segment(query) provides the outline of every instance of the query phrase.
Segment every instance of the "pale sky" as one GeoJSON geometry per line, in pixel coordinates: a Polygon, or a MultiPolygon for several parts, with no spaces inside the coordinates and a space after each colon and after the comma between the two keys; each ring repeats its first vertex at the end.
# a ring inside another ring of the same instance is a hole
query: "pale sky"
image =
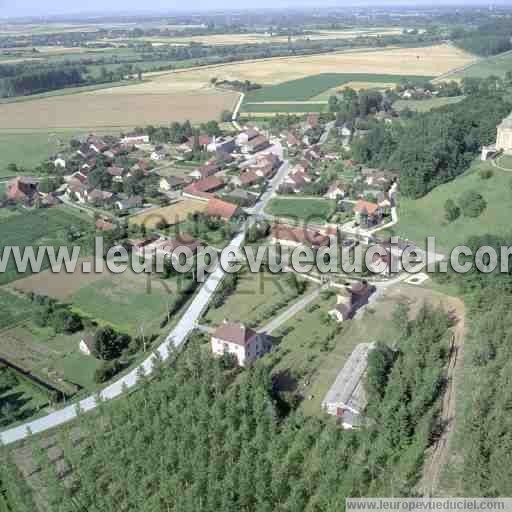
{"type": "Polygon", "coordinates": [[[256,3],[237,0],[197,0],[191,3],[173,0],[146,0],[142,2],[138,0],[88,0],[84,2],[76,2],[68,0],[0,0],[0,18],[9,17],[48,16],[64,14],[97,13],[106,13],[155,12],[190,11],[202,11],[220,9],[231,9],[241,10],[246,5],[259,8],[274,8],[305,7],[369,5],[406,5],[410,7],[419,6],[466,5],[487,5],[491,3],[495,5],[508,5],[510,0],[496,0],[488,3],[483,0],[414,0],[410,1],[400,0],[260,0],[256,3]]]}

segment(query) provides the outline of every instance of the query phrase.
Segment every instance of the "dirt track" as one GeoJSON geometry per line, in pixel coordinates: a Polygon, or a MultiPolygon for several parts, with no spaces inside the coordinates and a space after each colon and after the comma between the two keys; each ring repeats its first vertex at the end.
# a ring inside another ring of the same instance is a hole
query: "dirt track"
{"type": "Polygon", "coordinates": [[[465,327],[465,310],[463,302],[458,299],[453,299],[453,312],[456,316],[456,322],[450,347],[450,356],[446,374],[447,383],[443,398],[440,422],[444,427],[440,436],[429,451],[424,466],[423,475],[418,488],[420,493],[425,497],[436,496],[442,471],[446,463],[449,451],[452,434],[455,430],[457,381],[461,376],[463,361],[463,350],[465,327]]]}

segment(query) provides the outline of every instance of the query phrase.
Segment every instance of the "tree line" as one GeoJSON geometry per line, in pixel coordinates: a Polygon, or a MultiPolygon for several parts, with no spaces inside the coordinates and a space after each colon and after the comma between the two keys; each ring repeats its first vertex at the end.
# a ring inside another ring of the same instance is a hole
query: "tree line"
{"type": "MultiPolygon", "coordinates": [[[[72,511],[138,510],[142,512],[170,510],[190,511],[337,511],[347,496],[384,495],[409,496],[418,479],[425,448],[431,443],[439,409],[438,396],[443,384],[443,369],[446,361],[449,321],[444,313],[424,306],[415,321],[400,316],[401,338],[393,349],[380,344],[370,362],[368,388],[369,401],[367,425],[358,431],[344,431],[329,417],[304,417],[298,409],[284,407],[270,370],[262,360],[256,366],[241,373],[228,358],[213,359],[203,345],[205,338],[196,336],[169,366],[156,357],[154,377],[150,382],[142,374],[138,391],[118,401],[102,405],[94,412],[79,416],[81,442],[73,445],[68,439],[69,426],[63,428],[59,436],[64,453],[63,464],[56,469],[34,439],[34,459],[46,484],[47,510],[72,511]],[[71,476],[72,485],[64,485],[63,475],[71,476]]],[[[7,484],[13,507],[19,512],[32,508],[7,454],[0,470],[0,477],[7,484]]]]}

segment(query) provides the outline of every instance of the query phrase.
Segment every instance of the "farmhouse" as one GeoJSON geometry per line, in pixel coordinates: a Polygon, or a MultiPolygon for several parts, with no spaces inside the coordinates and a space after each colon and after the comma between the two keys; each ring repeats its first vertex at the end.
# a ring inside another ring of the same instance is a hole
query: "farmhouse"
{"type": "Polygon", "coordinates": [[[36,179],[31,177],[23,177],[19,176],[8,182],[6,190],[6,195],[8,200],[29,203],[38,195],[38,183],[36,179]]]}
{"type": "Polygon", "coordinates": [[[337,303],[334,309],[329,311],[329,315],[341,323],[353,317],[357,310],[368,303],[368,299],[375,290],[365,281],[354,283],[337,296],[337,303]]]}
{"type": "Polygon", "coordinates": [[[227,222],[233,219],[241,213],[237,205],[220,200],[220,199],[213,198],[208,201],[207,215],[213,217],[218,217],[227,222]]]}
{"type": "Polygon", "coordinates": [[[212,176],[205,179],[197,181],[191,184],[184,188],[183,192],[183,196],[188,197],[196,198],[201,200],[206,201],[212,197],[212,193],[223,188],[224,184],[222,180],[215,176],[212,176]]]}
{"type": "Polygon", "coordinates": [[[84,354],[89,356],[93,354],[94,350],[94,338],[91,336],[85,336],[80,340],[79,345],[79,350],[84,354]]]}
{"type": "Polygon", "coordinates": [[[346,193],[345,189],[342,183],[338,182],[334,182],[329,188],[324,197],[331,200],[337,200],[342,199],[345,197],[346,193]]]}
{"type": "Polygon", "coordinates": [[[159,184],[159,189],[163,192],[167,192],[179,190],[183,188],[186,184],[185,180],[181,178],[173,176],[167,177],[161,177],[159,184]]]}
{"type": "Polygon", "coordinates": [[[132,145],[141,144],[148,144],[150,141],[149,135],[131,133],[126,135],[121,139],[121,143],[124,144],[134,144],[132,145]]]}
{"type": "Polygon", "coordinates": [[[64,169],[66,168],[66,160],[60,156],[56,158],[53,163],[55,168],[59,168],[64,169]]]}
{"type": "Polygon", "coordinates": [[[207,145],[207,151],[212,153],[221,152],[228,154],[233,152],[236,147],[236,143],[234,137],[213,137],[212,141],[207,145]]]}
{"type": "Polygon", "coordinates": [[[263,150],[269,147],[270,143],[266,137],[262,135],[258,135],[258,136],[250,140],[245,144],[241,146],[242,153],[249,153],[253,154],[263,150]]]}
{"type": "Polygon", "coordinates": [[[247,144],[247,143],[260,135],[259,131],[256,130],[251,128],[244,131],[239,134],[236,139],[236,144],[239,146],[243,146],[247,144]]]}
{"type": "Polygon", "coordinates": [[[338,374],[334,383],[326,395],[322,403],[322,409],[328,414],[337,417],[344,428],[349,429],[359,427],[362,423],[362,416],[367,404],[367,399],[364,387],[364,378],[366,374],[368,363],[368,353],[375,348],[375,344],[364,343],[358,345],[351,354],[343,368],[338,374]]]}
{"type": "Polygon", "coordinates": [[[370,227],[378,224],[382,219],[383,212],[381,207],[378,204],[362,200],[358,200],[354,208],[354,212],[356,216],[356,222],[361,225],[365,227],[370,227]]]}
{"type": "Polygon", "coordinates": [[[512,113],[500,123],[497,128],[497,137],[496,148],[497,152],[502,151],[506,153],[512,153],[512,113]]]}
{"type": "Polygon", "coordinates": [[[127,210],[134,208],[138,208],[142,206],[143,204],[143,199],[141,196],[135,195],[123,200],[120,200],[115,203],[115,205],[118,209],[122,211],[127,210]]]}
{"type": "Polygon", "coordinates": [[[123,176],[125,172],[123,168],[112,166],[114,167],[110,167],[107,169],[107,173],[112,176],[114,182],[122,183],[123,181],[123,176]]]}
{"type": "Polygon", "coordinates": [[[210,162],[201,166],[193,171],[189,175],[190,177],[197,180],[204,179],[215,174],[219,172],[220,168],[219,164],[215,162],[210,162]]]}
{"type": "Polygon", "coordinates": [[[146,246],[143,252],[148,252],[151,254],[160,254],[164,256],[170,256],[175,259],[180,256],[173,253],[177,250],[180,250],[184,248],[190,250],[192,254],[196,254],[203,245],[202,243],[191,236],[187,234],[180,234],[174,239],[167,239],[159,240],[146,246]]]}
{"type": "Polygon", "coordinates": [[[249,187],[259,182],[259,180],[262,178],[252,170],[247,171],[242,173],[238,176],[233,177],[231,181],[232,184],[239,187],[249,187]]]}
{"type": "Polygon", "coordinates": [[[324,235],[317,231],[309,230],[305,228],[292,227],[282,224],[276,224],[272,226],[271,233],[271,243],[284,245],[292,247],[298,247],[304,245],[310,246],[314,248],[318,248],[329,245],[330,240],[328,236],[324,235]]]}
{"type": "Polygon", "coordinates": [[[214,355],[221,356],[225,354],[230,354],[234,356],[241,367],[249,365],[270,350],[270,344],[267,337],[247,327],[241,323],[233,323],[225,321],[216,329],[211,338],[211,348],[214,355]]]}

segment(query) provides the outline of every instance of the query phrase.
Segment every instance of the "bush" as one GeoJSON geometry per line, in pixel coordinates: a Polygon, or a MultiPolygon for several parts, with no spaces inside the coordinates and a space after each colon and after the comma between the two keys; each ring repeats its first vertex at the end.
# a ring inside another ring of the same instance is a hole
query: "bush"
{"type": "Polygon", "coordinates": [[[462,212],[466,217],[475,218],[479,216],[485,209],[487,205],[485,200],[482,195],[475,191],[467,191],[460,197],[459,201],[459,205],[462,212]]]}
{"type": "Polygon", "coordinates": [[[448,199],[445,203],[444,205],[445,213],[445,217],[448,222],[452,222],[459,218],[460,214],[460,209],[452,199],[448,199]]]}
{"type": "Polygon", "coordinates": [[[121,363],[117,360],[113,360],[111,361],[105,361],[95,372],[94,379],[96,383],[103,383],[109,380],[121,371],[122,367],[121,363]]]}
{"type": "Polygon", "coordinates": [[[493,175],[494,174],[492,170],[493,169],[482,169],[479,171],[479,175],[481,179],[485,180],[490,179],[493,175]]]}

